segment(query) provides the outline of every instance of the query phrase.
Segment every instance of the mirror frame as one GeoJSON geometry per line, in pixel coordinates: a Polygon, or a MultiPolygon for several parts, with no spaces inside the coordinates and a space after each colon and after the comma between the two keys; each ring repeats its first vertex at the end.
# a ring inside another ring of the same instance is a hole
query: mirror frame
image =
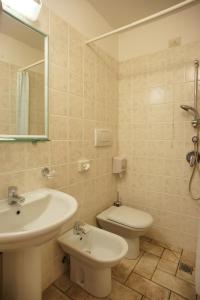
{"type": "Polygon", "coordinates": [[[18,16],[7,11],[2,7],[0,10],[0,13],[4,13],[8,15],[9,17],[13,18],[24,25],[26,27],[44,36],[44,61],[45,59],[44,66],[45,73],[44,76],[44,103],[45,109],[44,120],[45,130],[44,135],[1,135],[0,133],[0,142],[6,142],[23,141],[30,142],[45,141],[49,141],[49,36],[43,32],[35,28],[25,21],[21,20],[18,16]]]}

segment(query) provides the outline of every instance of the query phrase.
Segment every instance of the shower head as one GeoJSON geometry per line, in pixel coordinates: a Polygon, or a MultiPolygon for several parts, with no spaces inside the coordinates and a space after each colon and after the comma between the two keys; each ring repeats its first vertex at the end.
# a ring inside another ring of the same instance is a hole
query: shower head
{"type": "Polygon", "coordinates": [[[194,108],[190,106],[186,105],[181,105],[180,107],[186,111],[192,111],[194,114],[196,119],[199,119],[199,115],[198,111],[194,108]]]}

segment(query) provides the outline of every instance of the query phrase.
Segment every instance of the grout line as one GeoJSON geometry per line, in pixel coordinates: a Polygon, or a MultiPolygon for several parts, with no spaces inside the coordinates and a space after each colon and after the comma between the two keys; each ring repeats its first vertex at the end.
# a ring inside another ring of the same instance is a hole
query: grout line
{"type": "MultiPolygon", "coordinates": [[[[136,274],[135,272],[135,274],[144,279],[148,281],[153,283],[161,288],[166,290],[169,291],[169,294],[171,291],[174,292],[168,288],[165,287],[151,280],[144,277],[139,274],[136,274]]],[[[138,291],[133,288],[128,286],[130,289],[138,293],[140,293],[138,291]]],[[[150,300],[154,300],[153,297],[152,299],[148,299],[150,300]]],[[[142,296],[147,297],[145,295],[142,296]]],[[[185,299],[188,300],[190,299],[185,299]]]]}
{"type": "MultiPolygon", "coordinates": [[[[174,293],[179,296],[185,299],[186,300],[191,300],[187,298],[186,299],[184,295],[183,297],[183,295],[179,293],[179,294],[173,290],[171,290],[168,288],[164,286],[159,283],[156,282],[152,280],[152,282],[159,286],[160,287],[161,287],[169,291],[174,293]]],[[[170,274],[170,275],[175,277],[175,276],[169,273],[166,274],[170,274]]],[[[162,271],[162,272],[166,273],[163,271],[162,271]]]]}
{"type": "MultiPolygon", "coordinates": [[[[142,294],[133,288],[129,286],[126,285],[127,282],[131,275],[134,274],[134,271],[136,267],[146,252],[147,253],[149,252],[143,251],[140,257],[137,262],[134,266],[130,273],[124,282],[120,282],[119,280],[112,277],[112,279],[119,283],[121,285],[129,289],[134,291],[143,297],[140,299],[143,300],[145,299],[145,295],[142,294]]],[[[157,269],[159,263],[162,257],[163,256],[160,256],[157,264],[154,271],[152,276],[151,279],[148,279],[143,276],[139,274],[137,275],[144,279],[157,285],[162,288],[169,291],[169,295],[168,300],[170,300],[172,293],[174,293],[175,295],[179,295],[184,298],[182,299],[189,300],[180,294],[176,294],[178,293],[166,287],[159,284],[160,283],[155,282],[152,280],[153,276],[157,269]]],[[[68,297],[73,300],[74,300],[73,298],[67,295],[67,293],[73,285],[69,286],[65,292],[64,292],[58,288],[58,287],[53,284],[54,287],[60,292],[64,295],[68,297]]],[[[183,251],[182,249],[181,253],[177,267],[178,268],[179,263],[180,263],[183,251]]],[[[170,275],[175,277],[175,275],[169,273],[170,275]]],[[[165,249],[168,249],[163,247],[163,253],[165,249]]],[[[111,299],[109,294],[108,299],[111,299]]],[[[163,272],[165,272],[164,270],[163,272]]],[[[166,273],[168,273],[167,271],[166,273]]]]}
{"type": "Polygon", "coordinates": [[[134,271],[139,262],[143,256],[145,252],[146,251],[144,251],[141,256],[138,260],[137,262],[130,273],[126,279],[124,283],[125,286],[128,286],[126,284],[128,280],[132,274],[133,272],[134,274],[134,271]]]}
{"type": "MultiPolygon", "coordinates": [[[[58,287],[54,285],[54,283],[51,285],[53,286],[63,295],[71,299],[71,300],[75,300],[66,294],[65,293],[65,292],[64,292],[58,288],[58,287]]],[[[69,289],[69,288],[65,291],[67,292],[69,289]]],[[[66,297],[66,299],[67,299],[67,298],[66,297]]]]}
{"type": "Polygon", "coordinates": [[[170,289],[169,297],[168,300],[170,300],[172,292],[170,289]]]}
{"type": "Polygon", "coordinates": [[[178,263],[177,268],[175,273],[175,277],[177,277],[177,275],[180,263],[182,256],[183,252],[183,248],[181,251],[181,253],[178,263]]]}
{"type": "MultiPolygon", "coordinates": [[[[152,279],[157,269],[158,271],[158,268],[157,268],[162,256],[160,256],[155,268],[150,279],[152,282],[152,279]]],[[[164,247],[164,249],[165,249],[165,248],[164,247]]],[[[163,251],[164,253],[164,250],[163,251]]]]}

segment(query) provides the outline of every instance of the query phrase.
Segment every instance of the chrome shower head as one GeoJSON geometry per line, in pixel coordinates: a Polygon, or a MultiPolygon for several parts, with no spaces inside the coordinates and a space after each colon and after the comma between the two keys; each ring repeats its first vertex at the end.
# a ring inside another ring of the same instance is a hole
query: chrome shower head
{"type": "Polygon", "coordinates": [[[199,115],[198,111],[194,108],[190,106],[186,105],[181,105],[180,107],[186,111],[192,111],[194,114],[196,119],[199,119],[199,115]]]}

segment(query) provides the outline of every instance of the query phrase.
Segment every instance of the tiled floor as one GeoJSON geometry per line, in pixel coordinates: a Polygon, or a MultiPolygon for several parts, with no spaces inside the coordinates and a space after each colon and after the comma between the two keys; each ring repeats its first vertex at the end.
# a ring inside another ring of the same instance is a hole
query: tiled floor
{"type": "MultiPolygon", "coordinates": [[[[192,255],[183,253],[182,249],[171,249],[166,245],[160,244],[149,239],[143,238],[141,241],[141,254],[139,258],[135,260],[124,259],[119,265],[114,268],[112,273],[113,281],[112,293],[105,299],[110,300],[160,300],[195,300],[196,298],[194,284],[194,272],[190,274],[184,272],[179,269],[180,261],[192,265],[195,259],[191,256],[192,255]]],[[[76,285],[72,283],[66,275],[63,275],[50,287],[44,292],[43,300],[91,300],[100,299],[90,295],[76,285]]]]}

